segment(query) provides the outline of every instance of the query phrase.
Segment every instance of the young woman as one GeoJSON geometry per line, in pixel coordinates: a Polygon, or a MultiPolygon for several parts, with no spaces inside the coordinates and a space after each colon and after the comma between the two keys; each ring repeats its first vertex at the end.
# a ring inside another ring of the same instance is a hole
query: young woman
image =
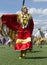
{"type": "Polygon", "coordinates": [[[27,7],[23,6],[20,14],[19,14],[17,19],[19,24],[20,24],[19,28],[17,32],[18,32],[18,34],[15,47],[16,50],[21,50],[21,54],[19,58],[20,60],[21,58],[26,56],[26,50],[32,47],[31,36],[33,31],[34,25],[33,20],[31,16],[28,12],[28,11],[27,7]]]}

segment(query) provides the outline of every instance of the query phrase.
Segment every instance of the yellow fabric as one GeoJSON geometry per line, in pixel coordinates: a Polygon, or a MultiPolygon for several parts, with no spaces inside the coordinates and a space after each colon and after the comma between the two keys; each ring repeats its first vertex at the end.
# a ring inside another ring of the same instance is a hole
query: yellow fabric
{"type": "Polygon", "coordinates": [[[36,44],[40,44],[41,41],[45,41],[44,42],[47,40],[43,37],[42,37],[39,39],[36,38],[36,44]]]}
{"type": "Polygon", "coordinates": [[[24,39],[17,39],[16,43],[20,43],[18,44],[23,43],[24,44],[31,41],[31,37],[27,37],[29,38],[22,40],[24,39]]]}
{"type": "Polygon", "coordinates": [[[45,41],[45,38],[43,37],[41,37],[40,41],[45,41]]]}
{"type": "Polygon", "coordinates": [[[18,19],[21,23],[24,22],[26,24],[28,21],[29,20],[32,18],[30,14],[26,13],[28,14],[24,14],[22,13],[18,15],[18,19]],[[23,22],[23,20],[24,20],[24,21],[23,22]]]}

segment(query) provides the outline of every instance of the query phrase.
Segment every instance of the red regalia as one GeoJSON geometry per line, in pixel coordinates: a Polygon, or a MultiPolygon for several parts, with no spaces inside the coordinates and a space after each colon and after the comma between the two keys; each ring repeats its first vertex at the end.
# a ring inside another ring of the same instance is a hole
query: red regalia
{"type": "Polygon", "coordinates": [[[30,15],[28,14],[27,14],[23,16],[22,13],[19,15],[18,16],[19,21],[18,19],[18,21],[20,25],[17,32],[18,32],[18,36],[16,42],[15,49],[18,50],[25,50],[29,48],[32,48],[31,36],[33,31],[34,25],[32,17],[30,19],[30,15]]]}
{"type": "MultiPolygon", "coordinates": [[[[28,25],[26,25],[25,26],[23,22],[19,22],[19,20],[17,20],[19,15],[15,14],[5,14],[7,15],[3,15],[2,18],[2,23],[7,25],[9,28],[18,32],[18,36],[16,41],[15,50],[25,50],[32,47],[31,36],[33,31],[34,25],[33,19],[32,18],[27,20],[29,22],[27,23],[26,22],[26,20],[24,18],[25,23],[25,25],[26,23],[28,25]]],[[[27,14],[27,18],[30,18],[28,16],[27,14]]],[[[25,17],[26,19],[26,16],[25,17]]]]}

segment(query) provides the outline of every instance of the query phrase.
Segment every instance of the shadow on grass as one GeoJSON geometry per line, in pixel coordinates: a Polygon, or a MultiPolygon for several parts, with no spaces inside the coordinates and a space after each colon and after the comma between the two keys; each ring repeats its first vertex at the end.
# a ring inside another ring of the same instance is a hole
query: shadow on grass
{"type": "Polygon", "coordinates": [[[46,59],[47,57],[47,56],[43,57],[26,57],[23,59],[46,59]]]}
{"type": "Polygon", "coordinates": [[[31,53],[30,52],[32,53],[36,53],[41,52],[43,51],[29,51],[28,49],[27,53],[31,53]]]}
{"type": "MultiPolygon", "coordinates": [[[[43,51],[33,51],[27,50],[27,53],[38,53],[43,51]]],[[[14,51],[17,53],[21,53],[21,51],[14,51]]]]}

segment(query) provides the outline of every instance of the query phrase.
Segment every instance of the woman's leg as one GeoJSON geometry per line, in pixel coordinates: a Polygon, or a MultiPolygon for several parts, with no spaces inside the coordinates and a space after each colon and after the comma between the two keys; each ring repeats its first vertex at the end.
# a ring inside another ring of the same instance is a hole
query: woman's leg
{"type": "Polygon", "coordinates": [[[21,57],[25,57],[26,55],[26,50],[21,50],[21,57]]]}

